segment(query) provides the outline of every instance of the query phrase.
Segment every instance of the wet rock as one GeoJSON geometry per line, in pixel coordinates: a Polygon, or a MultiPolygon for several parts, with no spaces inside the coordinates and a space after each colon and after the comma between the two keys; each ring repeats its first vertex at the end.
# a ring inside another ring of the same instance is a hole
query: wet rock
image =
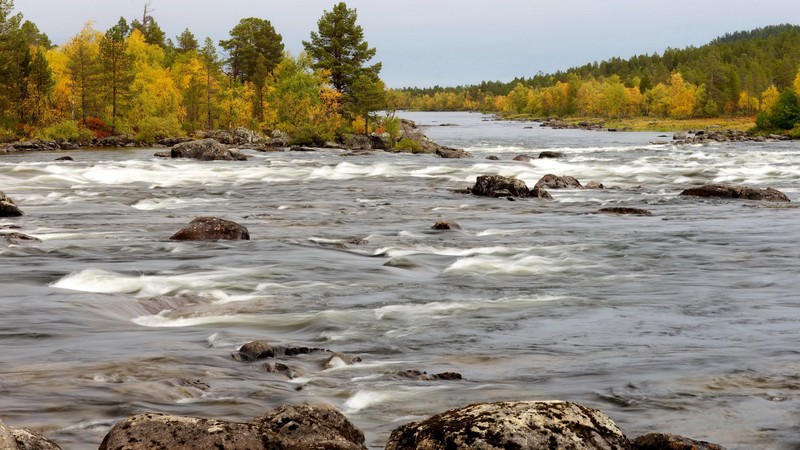
{"type": "Polygon", "coordinates": [[[7,196],[2,192],[0,192],[0,217],[16,217],[24,215],[20,209],[19,209],[12,199],[7,196]]]}
{"type": "Polygon", "coordinates": [[[503,197],[528,197],[530,193],[529,187],[523,181],[515,178],[511,178],[498,175],[483,175],[476,178],[476,183],[471,190],[471,194],[496,198],[503,197]]]}
{"type": "Polygon", "coordinates": [[[95,146],[102,148],[114,148],[125,147],[134,142],[126,135],[117,135],[113,136],[109,136],[105,138],[98,140],[95,146]]]}
{"type": "Polygon", "coordinates": [[[247,160],[247,157],[236,150],[229,149],[221,143],[213,139],[203,139],[203,140],[187,142],[175,145],[171,150],[170,154],[172,158],[188,158],[206,161],[222,160],[233,161],[242,161],[247,160]]]}
{"type": "Polygon", "coordinates": [[[604,189],[604,185],[602,183],[595,181],[590,181],[583,187],[586,189],[604,189]]]}
{"type": "Polygon", "coordinates": [[[232,136],[234,145],[244,146],[261,145],[267,140],[254,131],[243,127],[237,127],[230,132],[232,136]]]}
{"type": "Polygon", "coordinates": [[[629,449],[629,442],[611,419],[601,412],[572,402],[507,402],[476,404],[438,414],[422,421],[406,425],[393,431],[386,446],[386,450],[416,449],[420,450],[515,449],[570,449],[574,450],[629,449]]]}
{"type": "Polygon", "coordinates": [[[536,186],[554,189],[578,189],[583,188],[581,184],[576,178],[569,176],[558,176],[551,174],[547,174],[536,183],[536,186]]]}
{"type": "Polygon", "coordinates": [[[553,198],[543,187],[539,186],[534,186],[534,188],[530,190],[529,197],[534,198],[538,198],[548,200],[552,200],[553,198]]]}
{"type": "Polygon", "coordinates": [[[0,238],[3,238],[9,244],[16,244],[16,245],[24,243],[39,243],[43,242],[39,239],[22,233],[16,232],[9,233],[4,233],[0,234],[0,238]]]}
{"type": "MultiPolygon", "coordinates": [[[[30,430],[26,429],[13,428],[11,430],[17,446],[17,450],[61,450],[60,446],[54,442],[30,430]]],[[[0,445],[0,448],[5,449],[2,445],[0,445]]]]}
{"type": "Polygon", "coordinates": [[[236,361],[247,362],[254,361],[260,359],[271,358],[275,356],[275,351],[272,346],[265,341],[254,341],[242,345],[237,353],[232,354],[232,356],[236,361]]]}
{"type": "Polygon", "coordinates": [[[630,215],[649,216],[653,214],[649,211],[644,209],[628,207],[607,207],[599,210],[599,212],[604,213],[620,215],[630,215]]]}
{"type": "Polygon", "coordinates": [[[436,148],[435,153],[442,158],[449,159],[469,158],[472,156],[470,153],[463,150],[440,146],[441,147],[436,148]]]}
{"type": "Polygon", "coordinates": [[[74,161],[74,159],[70,156],[66,155],[68,156],[64,156],[56,158],[55,161],[74,161]]]}
{"type": "Polygon", "coordinates": [[[288,347],[281,350],[284,356],[295,356],[299,355],[306,354],[321,352],[330,352],[330,350],[325,349],[321,348],[299,347],[288,347]]]}
{"type": "Polygon", "coordinates": [[[116,424],[105,437],[98,450],[141,450],[164,449],[206,449],[233,450],[266,449],[265,443],[276,440],[263,435],[258,425],[249,423],[238,423],[219,420],[174,416],[150,413],[130,417],[116,424]]]}
{"type": "Polygon", "coordinates": [[[391,144],[391,139],[389,133],[379,133],[381,134],[374,133],[370,134],[371,145],[372,149],[381,150],[386,150],[390,148],[391,144]]]}
{"type": "Polygon", "coordinates": [[[674,140],[685,140],[689,137],[688,136],[686,132],[677,132],[676,134],[675,132],[672,138],[674,140]]]}
{"type": "Polygon", "coordinates": [[[347,366],[356,364],[363,360],[358,356],[335,352],[324,362],[323,367],[327,369],[347,366]]]}
{"type": "Polygon", "coordinates": [[[423,381],[450,380],[459,380],[463,379],[462,375],[458,373],[454,372],[445,372],[437,374],[428,374],[427,372],[416,370],[408,370],[400,372],[399,371],[399,375],[406,378],[423,381]]]}
{"type": "Polygon", "coordinates": [[[518,155],[513,158],[514,161],[527,162],[529,162],[534,159],[533,158],[527,155],[518,155]]]}
{"type": "Polygon", "coordinates": [[[198,217],[193,220],[186,226],[170,237],[171,240],[250,240],[247,228],[234,222],[214,217],[198,217]]]}
{"type": "Polygon", "coordinates": [[[162,139],[157,142],[160,145],[167,147],[172,147],[179,144],[192,141],[192,139],[187,137],[172,137],[170,138],[166,138],[162,139]]]}
{"type": "Polygon", "coordinates": [[[259,428],[265,435],[275,436],[274,440],[281,445],[269,448],[281,448],[289,450],[366,450],[364,434],[358,429],[341,413],[333,409],[304,405],[298,406],[282,406],[251,422],[259,428]]]}
{"type": "Polygon", "coordinates": [[[266,372],[273,373],[291,373],[291,368],[285,364],[276,362],[267,362],[269,363],[264,363],[262,367],[263,367],[266,372]]]}
{"type": "Polygon", "coordinates": [[[444,220],[438,221],[430,228],[436,230],[462,230],[461,226],[457,223],[451,221],[444,220]]]}
{"type": "Polygon", "coordinates": [[[560,152],[548,151],[544,151],[539,154],[538,158],[540,159],[553,158],[563,158],[564,154],[560,152]]]}
{"type": "Polygon", "coordinates": [[[501,159],[498,156],[494,155],[490,155],[485,158],[485,159],[490,160],[496,161],[501,159]]]}
{"type": "Polygon", "coordinates": [[[171,158],[172,156],[170,151],[163,151],[159,152],[155,152],[154,155],[155,157],[166,158],[171,158]]]}
{"type": "Polygon", "coordinates": [[[750,200],[758,200],[776,202],[790,202],[790,199],[784,193],[772,188],[761,189],[744,186],[720,185],[706,185],[701,187],[686,189],[679,194],[685,196],[711,197],[750,200]]]}
{"type": "Polygon", "coordinates": [[[368,150],[372,149],[372,142],[371,137],[357,134],[347,135],[342,138],[342,144],[347,148],[353,150],[368,150]]]}
{"type": "Polygon", "coordinates": [[[307,146],[294,145],[296,146],[291,146],[289,150],[295,152],[315,152],[319,150],[319,148],[307,146]]]}
{"type": "Polygon", "coordinates": [[[4,424],[2,420],[0,420],[0,449],[6,449],[13,450],[18,449],[13,435],[11,429],[4,424]]]}
{"type": "Polygon", "coordinates": [[[662,433],[651,433],[640,437],[632,441],[632,446],[634,450],[725,450],[725,448],[719,445],[703,441],[698,441],[672,434],[662,433]]]}
{"type": "Polygon", "coordinates": [[[32,140],[16,142],[9,145],[12,151],[24,152],[31,151],[52,151],[62,149],[59,143],[55,141],[39,139],[34,139],[32,140]]]}
{"type": "Polygon", "coordinates": [[[291,137],[287,134],[279,130],[274,130],[270,133],[270,137],[265,141],[265,145],[269,147],[287,147],[291,142],[291,137]]]}

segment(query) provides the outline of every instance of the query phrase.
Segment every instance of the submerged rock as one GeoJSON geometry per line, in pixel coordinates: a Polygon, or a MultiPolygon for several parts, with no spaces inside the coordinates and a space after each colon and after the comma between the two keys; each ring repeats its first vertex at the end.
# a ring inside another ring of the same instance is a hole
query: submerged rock
{"type": "Polygon", "coordinates": [[[188,158],[206,161],[221,160],[234,161],[242,161],[247,160],[247,157],[236,150],[228,149],[225,145],[213,139],[208,138],[203,140],[187,142],[175,145],[171,150],[170,154],[172,158],[188,158]]]}
{"type": "Polygon", "coordinates": [[[11,199],[2,192],[0,192],[0,217],[16,217],[24,215],[20,209],[19,209],[12,199],[11,199]]]}
{"type": "Polygon", "coordinates": [[[436,230],[462,230],[461,226],[457,223],[452,221],[443,220],[435,222],[431,229],[436,230]]]}
{"type": "Polygon", "coordinates": [[[586,189],[604,189],[604,185],[602,183],[595,181],[590,181],[583,187],[586,189]]]}
{"type": "Polygon", "coordinates": [[[502,197],[528,197],[530,193],[529,187],[523,181],[515,178],[511,178],[498,175],[482,175],[477,178],[476,182],[471,191],[472,194],[497,198],[502,197]]]}
{"type": "Polygon", "coordinates": [[[564,154],[560,152],[550,151],[542,151],[538,156],[539,159],[554,158],[560,158],[564,157],[564,154]]]}
{"type": "Polygon", "coordinates": [[[672,434],[662,433],[652,433],[639,437],[632,441],[633,450],[725,450],[725,448],[719,445],[703,441],[697,441],[685,437],[672,434]]]}
{"type": "Polygon", "coordinates": [[[607,207],[599,210],[599,212],[604,213],[620,215],[632,215],[649,216],[653,214],[649,211],[644,209],[628,207],[607,207]]]}
{"type": "Polygon", "coordinates": [[[790,199],[784,193],[772,188],[761,189],[744,186],[722,185],[707,185],[699,187],[686,189],[679,194],[685,196],[712,197],[751,200],[757,200],[777,202],[790,202],[790,199]]]}
{"type": "Polygon", "coordinates": [[[55,159],[55,161],[74,161],[73,157],[66,155],[67,156],[62,156],[55,159]]]}
{"type": "Polygon", "coordinates": [[[470,158],[472,155],[468,152],[463,150],[447,147],[438,147],[435,151],[436,154],[442,158],[449,159],[470,158]]]}
{"type": "Polygon", "coordinates": [[[425,381],[448,380],[459,380],[463,379],[462,374],[455,372],[446,372],[435,374],[430,374],[424,371],[414,370],[407,370],[397,373],[402,377],[416,380],[425,381]]]}
{"type": "Polygon", "coordinates": [[[530,156],[526,155],[518,155],[513,158],[513,161],[525,162],[529,162],[534,159],[530,156]]]}
{"type": "Polygon", "coordinates": [[[265,341],[254,341],[242,345],[238,351],[232,355],[235,360],[248,362],[266,358],[271,358],[275,356],[275,351],[272,346],[265,341]]]}
{"type": "Polygon", "coordinates": [[[186,226],[170,237],[171,240],[249,240],[250,238],[247,228],[234,222],[214,217],[198,217],[193,220],[186,226]]]}
{"type": "Polygon", "coordinates": [[[553,189],[568,189],[572,188],[577,189],[583,188],[581,184],[576,178],[569,176],[559,176],[551,174],[547,174],[536,183],[536,186],[545,187],[553,189]]]}
{"type": "Polygon", "coordinates": [[[7,243],[11,244],[32,243],[39,243],[43,242],[39,239],[22,233],[16,232],[12,232],[8,233],[1,233],[0,237],[4,239],[7,243]]]}
{"type": "Polygon", "coordinates": [[[505,402],[476,404],[438,414],[419,422],[408,424],[392,431],[385,450],[398,450],[415,449],[419,450],[516,449],[522,450],[549,449],[593,450],[602,449],[629,449],[629,442],[611,419],[601,412],[572,402],[505,402]]]}

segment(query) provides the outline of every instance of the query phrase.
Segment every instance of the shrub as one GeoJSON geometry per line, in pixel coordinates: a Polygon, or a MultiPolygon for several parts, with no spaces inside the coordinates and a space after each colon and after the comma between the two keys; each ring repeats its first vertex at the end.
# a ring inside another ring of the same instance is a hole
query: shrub
{"type": "Polygon", "coordinates": [[[422,145],[418,142],[410,139],[402,139],[396,144],[395,149],[399,151],[402,151],[414,153],[419,153],[423,151],[422,145]]]}
{"type": "Polygon", "coordinates": [[[75,143],[83,143],[90,142],[94,137],[94,133],[89,129],[79,126],[77,122],[70,120],[65,120],[63,121],[40,130],[38,136],[43,139],[59,141],[67,141],[75,143]]]}
{"type": "Polygon", "coordinates": [[[16,140],[16,133],[12,130],[11,130],[4,128],[0,128],[0,143],[12,142],[16,140]]]}
{"type": "Polygon", "coordinates": [[[135,137],[136,142],[152,144],[158,140],[169,137],[179,137],[185,134],[177,118],[173,117],[162,118],[149,116],[142,119],[138,122],[137,127],[138,132],[135,137]]]}
{"type": "Polygon", "coordinates": [[[80,121],[79,124],[92,132],[97,139],[102,139],[111,136],[111,130],[110,126],[105,123],[102,119],[95,117],[88,117],[85,119],[80,121]]]}

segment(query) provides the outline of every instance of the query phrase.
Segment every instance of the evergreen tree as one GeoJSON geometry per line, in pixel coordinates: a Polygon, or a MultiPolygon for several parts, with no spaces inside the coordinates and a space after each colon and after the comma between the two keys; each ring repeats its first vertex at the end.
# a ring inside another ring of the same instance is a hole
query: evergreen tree
{"type": "Polygon", "coordinates": [[[199,49],[199,44],[193,33],[187,28],[178,36],[176,38],[177,43],[176,48],[178,52],[183,53],[190,51],[199,49]]]}
{"type": "Polygon", "coordinates": [[[206,38],[203,47],[200,51],[200,56],[204,65],[205,77],[206,109],[207,107],[207,129],[213,129],[213,115],[212,96],[214,93],[214,81],[217,75],[220,70],[218,57],[216,48],[213,42],[210,38],[206,38]]]}
{"type": "Polygon", "coordinates": [[[356,24],[357,14],[356,9],[348,9],[344,2],[339,2],[330,12],[325,11],[318,22],[318,32],[311,32],[310,41],[303,41],[304,48],[314,61],[314,68],[329,71],[331,83],[338,92],[349,95],[353,89],[354,81],[362,76],[377,78],[381,68],[380,62],[367,67],[365,64],[375,56],[376,48],[370,48],[365,40],[362,27],[356,24]]]}
{"type": "Polygon", "coordinates": [[[133,78],[132,66],[133,62],[131,57],[127,52],[126,37],[129,31],[128,24],[124,18],[120,18],[119,22],[105,33],[99,45],[100,55],[100,63],[102,67],[102,82],[107,98],[111,105],[111,130],[114,134],[117,130],[117,120],[120,115],[118,110],[127,94],[133,78]]]}

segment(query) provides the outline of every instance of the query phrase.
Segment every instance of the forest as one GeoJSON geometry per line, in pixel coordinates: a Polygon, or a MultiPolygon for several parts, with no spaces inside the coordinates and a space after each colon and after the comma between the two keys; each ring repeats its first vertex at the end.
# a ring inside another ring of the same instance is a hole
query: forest
{"type": "MultiPolygon", "coordinates": [[[[668,49],[661,54],[635,56],[626,60],[619,58],[589,64],[553,74],[538,74],[530,78],[520,78],[507,82],[485,82],[470,86],[402,89],[392,93],[389,100],[399,108],[426,110],[458,110],[493,112],[509,117],[525,115],[535,117],[587,117],[607,119],[641,117],[678,119],[729,116],[758,116],[756,122],[761,130],[777,131],[794,129],[800,120],[796,93],[800,91],[800,25],[777,25],[744,32],[728,34],[698,48],[668,49]]],[[[791,133],[800,136],[800,128],[791,133]]]]}
{"type": "Polygon", "coordinates": [[[90,21],[67,42],[56,47],[36,25],[13,12],[13,0],[0,0],[0,142],[35,138],[81,142],[123,133],[142,143],[191,134],[195,130],[246,127],[263,133],[281,130],[298,143],[322,143],[347,133],[398,132],[395,116],[375,117],[375,112],[404,109],[482,111],[510,117],[681,118],[732,116],[753,116],[760,130],[800,136],[800,26],[782,25],[725,35],[700,48],[668,49],[661,54],[641,55],[625,60],[617,58],[564,71],[501,82],[483,82],[474,86],[388,89],[380,78],[381,63],[370,63],[376,52],[365,40],[355,11],[342,2],[322,14],[317,28],[303,44],[305,51],[295,56],[285,51],[282,37],[266,19],[243,18],[229,33],[230,38],[216,43],[207,38],[201,42],[188,28],[173,39],[167,37],[145,4],[142,17],[123,19],[107,30],[96,30],[90,21]]]}
{"type": "Polygon", "coordinates": [[[363,132],[369,127],[368,114],[384,107],[385,84],[379,79],[380,64],[368,64],[375,52],[364,39],[362,28],[358,25],[356,11],[341,3],[324,12],[300,55],[294,56],[285,51],[282,38],[267,19],[243,18],[230,32],[230,38],[216,43],[207,38],[201,43],[188,28],[173,40],[167,37],[146,6],[142,18],[122,19],[107,31],[96,30],[90,22],[64,44],[56,47],[35,24],[14,13],[12,0],[0,0],[0,141],[34,138],[83,141],[126,133],[142,143],[189,134],[195,130],[244,127],[260,131],[280,130],[299,142],[324,142],[343,132],[363,132]],[[346,47],[344,54],[333,50],[346,47]]]}

